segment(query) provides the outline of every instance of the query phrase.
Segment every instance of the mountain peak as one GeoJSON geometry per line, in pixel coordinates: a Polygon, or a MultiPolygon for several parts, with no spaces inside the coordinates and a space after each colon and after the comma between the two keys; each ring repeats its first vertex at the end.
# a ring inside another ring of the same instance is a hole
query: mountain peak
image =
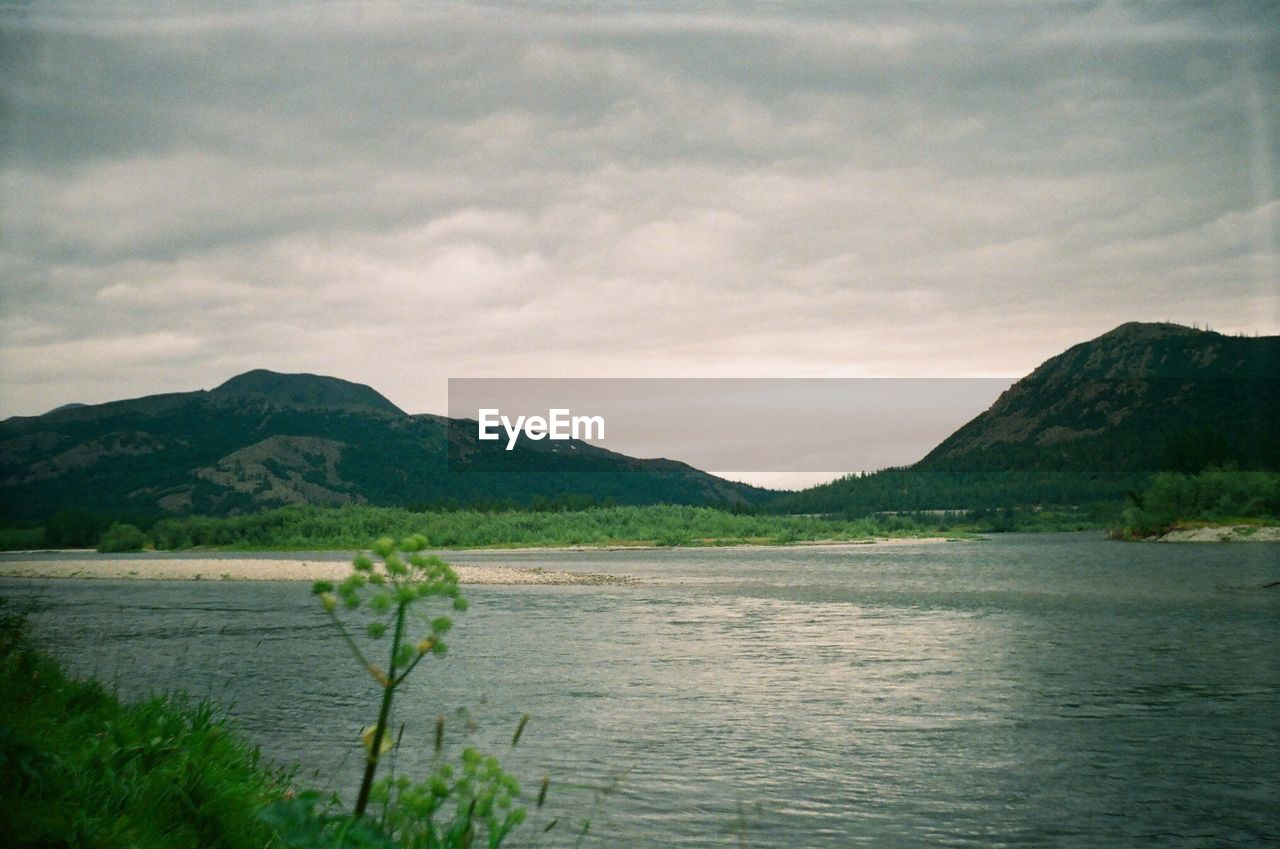
{"type": "Polygon", "coordinates": [[[759,502],[765,493],[668,461],[639,460],[602,449],[560,452],[522,447],[510,454],[499,444],[478,441],[473,427],[451,427],[451,420],[441,416],[407,416],[370,387],[324,376],[255,370],[232,378],[216,388],[116,401],[45,416],[0,421],[0,518],[41,518],[70,507],[112,515],[206,514],[225,515],[296,503],[331,505],[357,503],[404,506],[424,503],[519,504],[574,495],[592,502],[699,504],[759,502]],[[499,474],[465,474],[449,465],[450,441],[465,441],[463,454],[505,461],[477,468],[499,474]]]}
{"type": "Polygon", "coordinates": [[[264,369],[255,369],[232,378],[209,392],[210,398],[219,403],[232,403],[248,401],[264,401],[281,406],[305,408],[355,408],[404,415],[403,411],[371,387],[327,376],[304,373],[279,373],[264,369]]]}
{"type": "Polygon", "coordinates": [[[1076,345],[1043,363],[1030,376],[1032,380],[1119,380],[1173,378],[1201,381],[1217,377],[1237,379],[1267,377],[1276,366],[1277,347],[1280,337],[1241,337],[1165,322],[1153,323],[1127,322],[1098,337],[1076,345]]]}
{"type": "Polygon", "coordinates": [[[1127,322],[1096,338],[1091,342],[1114,341],[1122,340],[1129,341],[1151,341],[1176,338],[1189,339],[1200,337],[1216,337],[1222,335],[1209,329],[1202,330],[1168,322],[1143,322],[1134,321],[1127,322]]]}
{"type": "Polygon", "coordinates": [[[1129,322],[1051,358],[1006,391],[989,409],[952,434],[919,463],[916,468],[1006,470],[1043,469],[1142,472],[1177,467],[1179,448],[1192,437],[1224,446],[1217,460],[1251,468],[1273,467],[1280,458],[1274,447],[1274,423],[1279,415],[1276,374],[1280,374],[1280,337],[1240,337],[1168,323],[1129,322]]]}

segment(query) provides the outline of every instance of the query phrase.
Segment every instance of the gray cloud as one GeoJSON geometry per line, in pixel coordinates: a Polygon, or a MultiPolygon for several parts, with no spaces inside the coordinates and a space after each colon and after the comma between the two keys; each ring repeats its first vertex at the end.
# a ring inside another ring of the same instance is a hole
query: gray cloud
{"type": "Polygon", "coordinates": [[[208,386],[251,367],[324,372],[372,384],[409,411],[443,411],[447,376],[860,375],[1021,375],[1060,349],[1127,320],[1174,320],[1238,332],[1280,332],[1276,250],[1280,21],[1267,4],[996,4],[804,6],[645,4],[643,12],[605,2],[557,6],[517,4],[265,6],[243,3],[104,12],[69,4],[0,7],[0,96],[7,126],[0,167],[0,415],[36,413],[61,403],[208,386]]]}

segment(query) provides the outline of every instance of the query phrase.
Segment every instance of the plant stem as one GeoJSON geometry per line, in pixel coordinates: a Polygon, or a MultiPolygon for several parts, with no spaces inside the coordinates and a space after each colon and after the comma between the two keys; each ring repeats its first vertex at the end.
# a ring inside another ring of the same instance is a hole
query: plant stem
{"type": "Polygon", "coordinates": [[[402,640],[407,602],[400,602],[397,609],[396,624],[389,662],[389,670],[384,688],[379,715],[372,742],[368,752],[366,766],[354,812],[356,817],[362,816],[366,808],[378,763],[382,741],[385,735],[395,688],[399,683],[396,679],[396,659],[402,640]]]}
{"type": "Polygon", "coordinates": [[[366,659],[364,655],[349,634],[341,621],[333,611],[328,611],[328,615],[337,628],[341,636],[344,640],[357,659],[371,674],[376,680],[378,677],[378,671],[376,667],[366,659]]]}
{"type": "Polygon", "coordinates": [[[405,669],[397,678],[393,679],[394,684],[398,685],[404,681],[417,665],[426,655],[425,653],[420,653],[405,669]]]}

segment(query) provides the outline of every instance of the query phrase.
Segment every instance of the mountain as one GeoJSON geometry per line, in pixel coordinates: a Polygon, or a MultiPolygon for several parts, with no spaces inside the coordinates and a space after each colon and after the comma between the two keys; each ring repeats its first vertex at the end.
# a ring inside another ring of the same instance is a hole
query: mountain
{"type": "Polygon", "coordinates": [[[238,406],[252,405],[286,407],[297,409],[358,411],[379,412],[400,416],[406,414],[371,387],[331,377],[308,374],[282,374],[262,369],[257,369],[232,378],[210,392],[209,399],[221,405],[238,406]]]}
{"type": "Polygon", "coordinates": [[[776,507],[801,512],[898,510],[1011,506],[1040,503],[1075,504],[1121,498],[1157,470],[1195,472],[1207,466],[1233,464],[1246,469],[1280,469],[1280,337],[1237,337],[1165,323],[1128,323],[1051,358],[1003,393],[992,406],[952,434],[912,467],[843,479],[781,498],[776,507]]]}
{"type": "Polygon", "coordinates": [[[791,512],[873,511],[1084,503],[1121,498],[1155,470],[1195,471],[1206,466],[1233,463],[1243,468],[1280,468],[1280,337],[1235,337],[1169,324],[1129,323],[1053,357],[1008,389],[990,408],[959,429],[912,467],[847,478],[785,497],[714,477],[674,460],[637,460],[581,442],[524,441],[511,453],[498,442],[479,442],[473,422],[405,413],[370,387],[318,375],[285,375],[257,369],[210,390],[159,395],[98,405],[61,407],[44,415],[0,421],[0,519],[38,519],[67,506],[109,514],[190,513],[220,515],[288,504],[525,503],[568,496],[625,503],[753,504],[791,512]]]}
{"type": "Polygon", "coordinates": [[[913,467],[917,470],[1031,470],[1145,472],[1167,469],[1194,471],[1205,465],[1231,462],[1247,468],[1276,468],[1280,462],[1280,337],[1235,337],[1166,323],[1128,323],[1052,358],[1007,390],[989,409],[955,432],[913,467]]]}
{"type": "Polygon", "coordinates": [[[49,411],[50,412],[57,412],[70,409],[73,409],[85,406],[85,404],[73,402],[73,403],[64,404],[49,411]]]}
{"type": "Polygon", "coordinates": [[[196,514],[223,515],[297,503],[318,504],[525,503],[568,496],[625,503],[758,504],[772,493],[717,478],[675,461],[635,459],[580,442],[527,442],[506,453],[496,443],[476,441],[474,425],[434,415],[408,415],[372,388],[331,377],[255,370],[238,376],[211,390],[164,394],[102,404],[64,407],[36,417],[16,417],[0,422],[0,518],[36,520],[65,508],[120,515],[196,514]]]}

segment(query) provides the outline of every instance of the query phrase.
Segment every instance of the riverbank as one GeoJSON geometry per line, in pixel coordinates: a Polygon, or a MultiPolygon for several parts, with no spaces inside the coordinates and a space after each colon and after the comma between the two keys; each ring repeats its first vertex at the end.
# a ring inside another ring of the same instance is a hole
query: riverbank
{"type": "MultiPolygon", "coordinates": [[[[168,558],[164,554],[126,559],[44,559],[0,561],[0,576],[9,577],[61,579],[279,581],[341,580],[352,571],[350,562],[270,558],[168,558]]],[[[454,566],[461,583],[467,585],[619,585],[635,583],[634,578],[596,573],[571,572],[538,568],[519,568],[494,564],[454,566]]]]}
{"type": "Polygon", "coordinates": [[[920,536],[870,537],[855,540],[841,539],[822,539],[785,542],[763,541],[744,541],[724,542],[716,540],[699,540],[687,545],[673,546],[640,542],[593,545],[510,546],[454,549],[436,552],[447,559],[450,553],[480,553],[498,555],[533,553],[546,554],[597,552],[667,551],[680,549],[753,550],[764,548],[801,548],[818,547],[830,549],[855,548],[871,545],[896,545],[931,544],[968,541],[979,537],[969,535],[959,536],[920,536]]]}
{"type": "Polygon", "coordinates": [[[1273,543],[1280,542],[1280,526],[1238,525],[1207,525],[1201,527],[1173,529],[1157,538],[1156,542],[1173,543],[1202,542],[1268,542],[1273,543]]]}
{"type": "Polygon", "coordinates": [[[672,505],[595,507],[567,512],[448,510],[420,512],[399,508],[365,506],[336,508],[293,506],[252,514],[223,517],[190,516],[166,518],[144,527],[116,526],[116,532],[79,540],[45,534],[49,545],[94,545],[113,552],[153,548],[160,551],[221,550],[242,552],[344,550],[366,547],[379,536],[400,539],[420,533],[437,549],[474,550],[639,547],[722,547],[732,545],[784,545],[805,542],[858,542],[887,537],[914,538],[961,534],[966,528],[900,516],[853,518],[736,513],[715,508],[672,505]]]}
{"type": "Polygon", "coordinates": [[[25,616],[7,611],[0,597],[0,689],[7,695],[0,703],[0,822],[4,823],[6,844],[16,847],[92,845],[105,849],[176,846],[218,846],[234,849],[279,845],[277,837],[259,815],[265,805],[288,795],[293,773],[267,764],[253,745],[210,703],[188,702],[177,696],[159,696],[134,704],[123,704],[102,684],[69,676],[59,662],[27,641],[25,616]]]}
{"type": "MultiPolygon", "coordinates": [[[[147,552],[128,557],[95,557],[91,552],[76,550],[61,552],[24,552],[30,559],[10,554],[0,560],[0,577],[56,579],[282,581],[340,580],[350,573],[350,561],[279,557],[228,557],[172,556],[166,552],[147,552]],[[68,556],[59,560],[58,553],[68,556]]],[[[526,568],[495,563],[452,564],[463,585],[626,585],[638,582],[631,576],[540,568],[526,568]]],[[[482,552],[495,558],[532,552],[549,555],[589,552],[671,550],[656,546],[563,546],[559,547],[486,549],[482,552]]],[[[956,538],[938,537],[907,538],[895,537],[852,542],[835,540],[792,543],[793,547],[854,548],[954,542],[956,538]]],[[[752,545],[720,546],[721,550],[760,548],[752,545]]],[[[448,559],[448,550],[438,553],[448,559]]]]}

